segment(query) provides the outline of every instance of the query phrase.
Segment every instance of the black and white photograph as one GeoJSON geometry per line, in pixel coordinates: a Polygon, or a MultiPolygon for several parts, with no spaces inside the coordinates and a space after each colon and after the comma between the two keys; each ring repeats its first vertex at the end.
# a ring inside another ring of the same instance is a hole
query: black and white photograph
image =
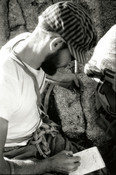
{"type": "Polygon", "coordinates": [[[0,175],[58,175],[116,175],[116,1],[114,0],[15,0],[0,0],[0,175]]]}

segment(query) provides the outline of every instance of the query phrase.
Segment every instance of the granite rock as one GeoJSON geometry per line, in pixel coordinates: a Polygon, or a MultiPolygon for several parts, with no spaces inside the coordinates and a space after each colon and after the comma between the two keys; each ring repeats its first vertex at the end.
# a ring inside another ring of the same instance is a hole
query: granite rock
{"type": "Polygon", "coordinates": [[[9,19],[9,25],[11,30],[13,30],[14,27],[15,29],[15,31],[17,26],[25,25],[25,21],[23,17],[22,11],[17,1],[15,0],[10,0],[9,5],[9,17],[8,15],[9,19]]]}
{"type": "Polygon", "coordinates": [[[0,48],[4,45],[9,37],[10,34],[8,22],[8,7],[7,9],[9,1],[10,0],[1,0],[0,3],[0,48]]]}
{"type": "Polygon", "coordinates": [[[54,89],[55,99],[59,115],[60,119],[61,119],[62,129],[63,131],[68,137],[73,138],[77,137],[76,138],[85,132],[85,126],[83,113],[80,101],[80,96],[79,92],[77,92],[73,90],[65,89],[59,86],[56,86],[54,89]]]}
{"type": "Polygon", "coordinates": [[[41,1],[37,0],[18,0],[18,2],[22,10],[23,16],[25,20],[26,24],[26,29],[31,32],[33,31],[36,26],[38,22],[38,16],[45,8],[51,4],[51,1],[49,0],[39,0],[41,1]]]}

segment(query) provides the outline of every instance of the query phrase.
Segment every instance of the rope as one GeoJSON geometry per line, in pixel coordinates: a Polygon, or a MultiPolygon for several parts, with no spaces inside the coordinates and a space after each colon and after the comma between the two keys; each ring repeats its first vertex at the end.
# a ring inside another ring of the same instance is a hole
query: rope
{"type": "Polygon", "coordinates": [[[52,135],[50,136],[55,137],[59,132],[57,129],[56,125],[54,123],[48,124],[50,125],[43,123],[41,127],[36,130],[33,136],[33,140],[31,141],[31,145],[32,144],[36,145],[38,151],[40,155],[44,157],[45,158],[50,155],[51,151],[48,143],[46,138],[48,134],[49,135],[52,135]]]}

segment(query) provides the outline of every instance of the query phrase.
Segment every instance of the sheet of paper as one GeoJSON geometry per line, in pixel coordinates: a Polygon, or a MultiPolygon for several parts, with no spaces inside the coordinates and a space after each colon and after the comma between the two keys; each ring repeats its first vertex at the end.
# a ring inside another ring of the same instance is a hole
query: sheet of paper
{"type": "Polygon", "coordinates": [[[73,155],[76,156],[80,156],[81,160],[80,162],[81,164],[78,169],[78,170],[75,171],[69,174],[70,175],[84,175],[88,173],[96,171],[105,167],[105,164],[100,154],[100,152],[99,152],[97,147],[93,147],[82,151],[75,154],[73,155]]]}

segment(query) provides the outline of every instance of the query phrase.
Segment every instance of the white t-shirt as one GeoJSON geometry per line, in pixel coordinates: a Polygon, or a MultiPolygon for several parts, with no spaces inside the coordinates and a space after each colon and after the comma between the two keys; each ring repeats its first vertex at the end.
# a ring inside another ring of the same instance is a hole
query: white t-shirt
{"type": "MultiPolygon", "coordinates": [[[[6,142],[5,147],[11,146],[24,145],[26,144],[32,134],[36,129],[37,125],[39,124],[41,125],[39,113],[38,112],[36,103],[37,97],[34,87],[33,81],[32,78],[11,58],[17,59],[13,54],[12,50],[12,46],[18,41],[27,37],[28,37],[29,33],[24,33],[13,39],[2,48],[0,52],[0,116],[8,121],[8,130],[6,142]]],[[[36,70],[28,66],[29,69],[34,73],[37,78],[38,83],[40,90],[41,94],[44,88],[45,78],[45,74],[43,70],[42,69],[38,70],[36,70]]]]}

